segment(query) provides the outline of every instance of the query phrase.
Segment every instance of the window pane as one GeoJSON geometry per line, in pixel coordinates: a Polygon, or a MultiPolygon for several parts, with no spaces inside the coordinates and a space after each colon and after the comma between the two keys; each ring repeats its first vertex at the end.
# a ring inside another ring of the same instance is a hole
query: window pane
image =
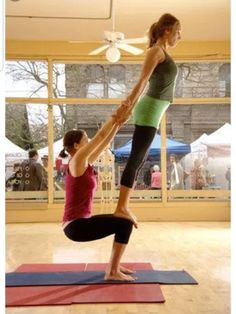
{"type": "Polygon", "coordinates": [[[174,105],[169,108],[167,112],[167,138],[191,145],[191,152],[186,154],[174,150],[168,152],[168,177],[169,189],[174,190],[224,190],[230,188],[230,182],[227,178],[227,174],[230,168],[230,149],[231,145],[230,140],[231,129],[230,122],[230,105],[221,104],[215,105],[202,105],[174,105]],[[176,156],[171,156],[172,153],[176,156]]]}
{"type": "Polygon", "coordinates": [[[40,149],[47,145],[48,141],[47,133],[48,131],[48,120],[47,105],[39,104],[6,104],[6,136],[5,140],[6,144],[5,155],[6,177],[6,184],[7,198],[10,199],[22,199],[41,200],[47,198],[47,167],[45,167],[41,157],[40,149]],[[36,150],[36,152],[32,152],[32,150],[36,150]]]}
{"type": "Polygon", "coordinates": [[[124,98],[137,81],[139,73],[140,73],[141,65],[116,65],[94,64],[54,64],[53,69],[54,97],[83,98],[124,98]]]}
{"type": "Polygon", "coordinates": [[[99,83],[93,83],[89,84],[87,93],[87,97],[90,98],[103,98],[104,96],[104,88],[103,84],[99,83]]]}
{"type": "Polygon", "coordinates": [[[37,61],[7,61],[5,66],[6,70],[6,89],[5,93],[6,97],[48,97],[48,66],[47,62],[37,61]]]}
{"type": "MultiPolygon", "coordinates": [[[[61,97],[84,98],[123,98],[132,90],[140,75],[142,64],[136,64],[108,65],[106,64],[54,64],[54,97],[61,97]]],[[[199,98],[222,97],[230,97],[230,63],[224,63],[215,62],[211,63],[203,62],[196,63],[177,63],[178,69],[178,73],[175,91],[175,98],[199,98]]]]}
{"type": "Polygon", "coordinates": [[[178,63],[178,75],[176,84],[175,95],[176,98],[200,98],[223,97],[230,97],[230,63],[218,63],[178,63]]]}

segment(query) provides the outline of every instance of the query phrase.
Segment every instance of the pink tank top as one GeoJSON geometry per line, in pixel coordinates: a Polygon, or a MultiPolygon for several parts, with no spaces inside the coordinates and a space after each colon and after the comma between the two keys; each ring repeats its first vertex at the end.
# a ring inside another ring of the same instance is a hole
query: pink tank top
{"type": "Polygon", "coordinates": [[[64,211],[63,222],[74,220],[78,218],[89,218],[91,215],[91,210],[93,197],[97,184],[95,171],[93,167],[89,165],[83,175],[78,177],[74,177],[70,175],[69,170],[69,166],[66,172],[65,187],[66,198],[64,211]]]}
{"type": "Polygon", "coordinates": [[[162,179],[161,174],[160,172],[154,172],[152,173],[151,182],[151,187],[157,188],[161,188],[162,183],[162,179]]]}

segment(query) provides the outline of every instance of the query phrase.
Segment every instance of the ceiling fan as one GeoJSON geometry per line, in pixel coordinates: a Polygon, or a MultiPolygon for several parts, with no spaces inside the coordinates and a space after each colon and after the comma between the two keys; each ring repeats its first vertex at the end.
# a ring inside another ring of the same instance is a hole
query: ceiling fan
{"type": "Polygon", "coordinates": [[[143,53],[144,50],[129,44],[142,43],[146,43],[147,40],[146,37],[127,39],[125,39],[125,37],[123,33],[114,31],[114,28],[113,31],[104,31],[104,40],[105,44],[102,46],[97,48],[89,53],[89,55],[96,55],[106,50],[106,57],[108,61],[113,62],[117,62],[120,58],[121,53],[119,49],[123,50],[130,53],[134,55],[138,55],[143,53]]]}
{"type": "Polygon", "coordinates": [[[148,42],[146,37],[137,38],[125,39],[125,37],[124,33],[118,32],[115,31],[115,20],[114,7],[112,7],[112,12],[111,16],[112,20],[112,31],[104,31],[104,42],[105,44],[100,47],[97,48],[89,53],[89,55],[97,55],[106,50],[106,57],[109,62],[113,62],[113,63],[117,62],[120,58],[121,53],[119,49],[123,50],[130,53],[134,55],[138,55],[143,53],[143,49],[138,48],[131,45],[130,44],[144,43],[148,42]]]}

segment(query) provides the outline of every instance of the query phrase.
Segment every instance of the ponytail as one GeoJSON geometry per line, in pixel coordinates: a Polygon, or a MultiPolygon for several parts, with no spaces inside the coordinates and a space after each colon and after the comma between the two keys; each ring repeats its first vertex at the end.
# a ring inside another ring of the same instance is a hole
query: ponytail
{"type": "Polygon", "coordinates": [[[64,147],[59,154],[59,157],[64,158],[68,157],[68,154],[66,154],[66,150],[65,147],[64,147]]]}
{"type": "Polygon", "coordinates": [[[157,21],[156,23],[153,23],[150,28],[148,32],[149,43],[148,44],[148,48],[151,48],[156,42],[158,38],[157,37],[155,33],[156,33],[155,31],[157,27],[157,23],[158,25],[157,21]]]}

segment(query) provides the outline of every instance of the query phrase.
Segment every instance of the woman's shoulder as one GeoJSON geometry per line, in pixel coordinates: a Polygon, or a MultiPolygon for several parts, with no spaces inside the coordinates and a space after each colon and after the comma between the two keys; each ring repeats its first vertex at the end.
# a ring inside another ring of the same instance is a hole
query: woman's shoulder
{"type": "Polygon", "coordinates": [[[152,53],[150,52],[162,55],[165,55],[164,49],[160,46],[158,45],[154,45],[146,50],[148,51],[146,52],[152,53]]]}
{"type": "Polygon", "coordinates": [[[159,63],[163,62],[166,58],[166,55],[163,49],[158,45],[155,45],[147,49],[147,55],[149,55],[151,57],[158,59],[159,63]]]}

